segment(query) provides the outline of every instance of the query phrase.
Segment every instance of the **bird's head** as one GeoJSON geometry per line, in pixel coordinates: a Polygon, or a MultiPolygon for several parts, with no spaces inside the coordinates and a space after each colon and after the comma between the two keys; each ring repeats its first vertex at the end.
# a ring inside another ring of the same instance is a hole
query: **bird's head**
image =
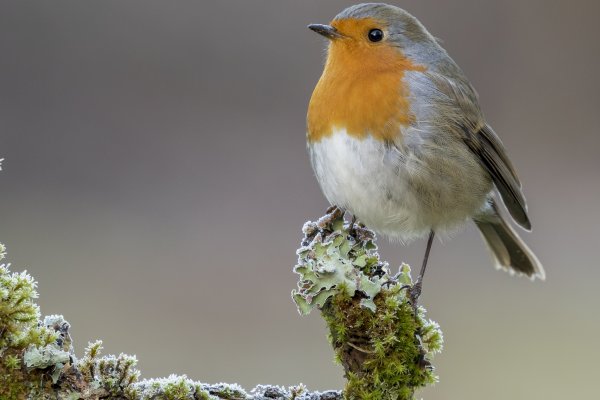
{"type": "Polygon", "coordinates": [[[435,40],[417,19],[407,12],[400,8],[382,3],[366,3],[356,5],[345,9],[332,20],[330,24],[310,24],[308,28],[329,39],[328,62],[340,62],[345,63],[349,66],[353,65],[360,68],[366,64],[375,64],[383,68],[408,61],[413,63],[427,66],[431,62],[431,54],[441,49],[435,40]]]}

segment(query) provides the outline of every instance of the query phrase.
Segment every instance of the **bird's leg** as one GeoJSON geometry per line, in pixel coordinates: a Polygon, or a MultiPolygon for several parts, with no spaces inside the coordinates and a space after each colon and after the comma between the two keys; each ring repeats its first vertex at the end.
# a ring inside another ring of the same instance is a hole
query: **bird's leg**
{"type": "Polygon", "coordinates": [[[328,209],[327,207],[326,214],[329,214],[333,212],[337,209],[339,209],[337,205],[331,205],[328,209]]]}
{"type": "Polygon", "coordinates": [[[416,281],[410,289],[409,293],[410,299],[414,309],[416,310],[419,297],[421,293],[422,288],[422,284],[423,278],[425,273],[430,252],[435,234],[433,230],[429,233],[429,236],[426,249],[423,261],[418,277],[416,281]]]}
{"type": "Polygon", "coordinates": [[[351,222],[350,223],[349,234],[350,236],[354,236],[356,235],[356,231],[354,227],[357,220],[357,218],[355,214],[352,214],[351,222]]]}

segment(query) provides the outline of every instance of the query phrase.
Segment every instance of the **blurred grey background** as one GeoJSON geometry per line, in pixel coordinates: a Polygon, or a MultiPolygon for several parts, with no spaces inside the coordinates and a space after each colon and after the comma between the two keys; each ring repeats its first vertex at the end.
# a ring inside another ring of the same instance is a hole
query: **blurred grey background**
{"type": "MultiPolygon", "coordinates": [[[[61,1],[2,0],[0,7],[0,157],[6,158],[0,178],[0,241],[6,243],[14,270],[27,268],[39,281],[43,314],[61,313],[71,322],[79,355],[88,341],[101,337],[108,353],[136,353],[145,378],[177,373],[207,382],[238,382],[248,388],[260,383],[291,385],[302,381],[312,389],[340,388],[344,381],[325,337],[324,323],[317,314],[301,319],[289,295],[297,280],[291,271],[303,221],[321,216],[327,205],[312,174],[305,148],[305,112],[310,93],[322,70],[325,43],[305,27],[308,23],[326,22],[352,2],[307,0],[203,1],[61,1]]],[[[444,244],[435,243],[422,301],[445,331],[446,349],[435,361],[441,382],[422,394],[427,399],[588,399],[597,396],[600,325],[598,278],[600,171],[598,116],[600,52],[599,1],[558,1],[409,0],[393,2],[415,14],[444,45],[477,87],[486,116],[502,138],[520,172],[535,232],[523,235],[545,265],[549,279],[543,283],[514,278],[494,270],[478,233],[471,227],[444,244]]],[[[393,264],[420,262],[425,242],[404,247],[381,240],[381,255],[393,264]]]]}

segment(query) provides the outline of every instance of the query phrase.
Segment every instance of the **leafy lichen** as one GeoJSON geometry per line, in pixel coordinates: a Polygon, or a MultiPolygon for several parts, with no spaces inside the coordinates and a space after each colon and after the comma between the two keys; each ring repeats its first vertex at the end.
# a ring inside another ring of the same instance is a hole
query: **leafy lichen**
{"type": "Polygon", "coordinates": [[[322,308],[328,300],[337,294],[344,294],[351,297],[358,293],[362,294],[361,305],[375,311],[374,298],[379,294],[386,279],[388,267],[386,263],[381,263],[375,250],[374,233],[359,226],[351,227],[345,224],[340,212],[329,214],[316,222],[307,222],[302,229],[305,235],[301,248],[297,252],[300,261],[293,270],[301,276],[298,289],[293,291],[292,295],[300,313],[304,315],[309,313],[314,307],[322,308]],[[353,236],[349,234],[352,229],[353,236]]]}
{"type": "Polygon", "coordinates": [[[375,234],[358,223],[344,221],[342,212],[336,209],[316,222],[306,222],[303,231],[305,236],[298,253],[298,263],[294,269],[300,276],[298,287],[292,294],[301,314],[306,314],[316,308],[321,310],[329,328],[331,341],[336,353],[336,358],[344,367],[348,381],[344,392],[347,399],[412,399],[416,389],[423,387],[436,381],[430,361],[433,355],[442,349],[442,333],[437,324],[425,318],[425,309],[421,307],[413,308],[407,293],[412,284],[409,266],[403,265],[395,276],[391,276],[388,264],[380,260],[374,240],[375,234]]]}

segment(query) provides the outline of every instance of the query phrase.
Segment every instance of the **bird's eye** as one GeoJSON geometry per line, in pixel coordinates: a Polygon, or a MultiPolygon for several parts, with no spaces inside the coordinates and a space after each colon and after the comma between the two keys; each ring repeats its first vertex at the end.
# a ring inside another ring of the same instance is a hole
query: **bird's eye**
{"type": "Polygon", "coordinates": [[[371,42],[378,42],[382,40],[384,36],[383,31],[379,29],[371,29],[368,33],[368,37],[371,42]]]}

